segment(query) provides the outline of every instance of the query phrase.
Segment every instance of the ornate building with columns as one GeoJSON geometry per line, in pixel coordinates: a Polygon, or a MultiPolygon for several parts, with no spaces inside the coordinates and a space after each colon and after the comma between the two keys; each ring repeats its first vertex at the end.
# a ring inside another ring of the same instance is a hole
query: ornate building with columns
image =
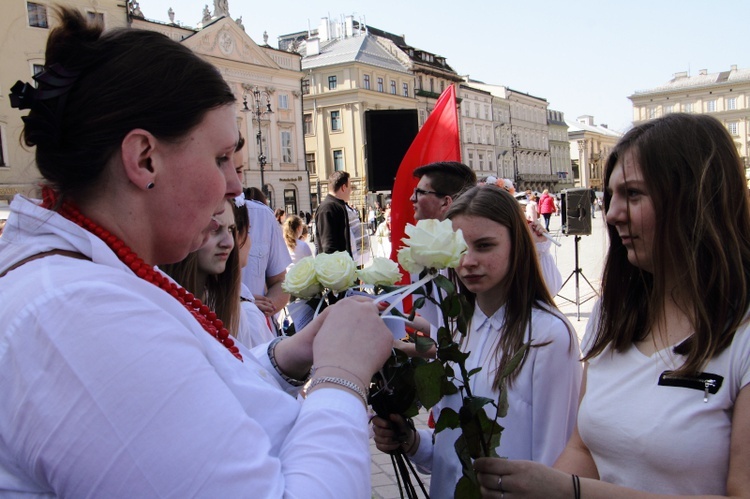
{"type": "Polygon", "coordinates": [[[622,135],[610,129],[605,124],[595,125],[593,116],[584,115],[578,117],[575,122],[567,121],[570,150],[570,156],[577,187],[585,187],[592,188],[598,191],[603,191],[603,169],[610,152],[622,135]]]}

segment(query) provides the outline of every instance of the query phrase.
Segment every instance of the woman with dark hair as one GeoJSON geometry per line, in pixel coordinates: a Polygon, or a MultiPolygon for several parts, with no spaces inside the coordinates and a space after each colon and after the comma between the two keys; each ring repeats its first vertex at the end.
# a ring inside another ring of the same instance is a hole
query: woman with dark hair
{"type": "Polygon", "coordinates": [[[475,462],[487,498],[507,494],[516,497],[657,498],[665,495],[750,497],[750,335],[747,316],[750,303],[750,210],[744,169],[733,140],[721,123],[706,115],[671,114],[632,128],[615,147],[606,162],[604,208],[610,242],[603,276],[601,298],[583,339],[585,371],[577,428],[554,470],[535,463],[486,459],[475,462]]]}
{"type": "MultiPolygon", "coordinates": [[[[471,188],[456,199],[446,213],[455,230],[460,229],[468,247],[457,270],[461,292],[469,297],[475,308],[467,337],[460,348],[468,354],[467,371],[481,366],[482,370],[471,378],[471,394],[497,400],[501,389],[500,374],[513,356],[529,341],[532,346],[511,378],[507,391],[509,409],[506,416],[497,420],[505,428],[496,451],[498,455],[552,464],[564,448],[574,426],[581,376],[578,343],[571,326],[555,305],[542,276],[530,230],[517,202],[510,193],[495,186],[486,185],[471,188]]],[[[451,497],[463,471],[454,446],[460,430],[444,430],[433,435],[429,430],[412,431],[398,415],[390,422],[377,417],[372,420],[376,444],[381,451],[390,452],[400,448],[418,465],[432,473],[430,496],[436,498],[451,497]]],[[[460,392],[442,399],[433,409],[437,421],[441,409],[448,408],[457,411],[462,407],[462,398],[460,392]]],[[[497,415],[490,410],[489,419],[497,415]]]]}
{"type": "Polygon", "coordinates": [[[39,86],[20,82],[11,88],[11,105],[31,111],[24,119],[23,141],[36,149],[36,162],[45,180],[41,200],[16,196],[0,246],[0,488],[5,494],[53,497],[241,497],[248,496],[363,497],[371,494],[365,383],[390,352],[392,338],[372,303],[342,299],[294,336],[249,350],[233,341],[224,323],[201,300],[153,267],[179,261],[204,244],[226,207],[224,201],[241,193],[233,156],[238,140],[235,97],[217,70],[186,47],[158,33],[127,29],[103,32],[76,10],[59,8],[60,23],[49,33],[44,70],[34,78],[39,86]],[[305,401],[295,399],[315,360],[316,366],[305,401]]]}

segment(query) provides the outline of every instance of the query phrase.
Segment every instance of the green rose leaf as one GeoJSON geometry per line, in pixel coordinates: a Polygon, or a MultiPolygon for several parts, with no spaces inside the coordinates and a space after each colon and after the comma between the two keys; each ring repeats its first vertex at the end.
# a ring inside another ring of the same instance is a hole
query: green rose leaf
{"type": "Polygon", "coordinates": [[[418,366],[415,370],[414,377],[417,395],[421,403],[427,408],[433,407],[442,397],[442,392],[441,387],[445,378],[445,374],[443,366],[440,362],[432,362],[418,366]]]}
{"type": "Polygon", "coordinates": [[[439,433],[441,431],[445,429],[454,429],[459,427],[459,414],[452,409],[448,408],[444,408],[440,410],[440,415],[438,419],[435,424],[435,433],[439,433]]]}
{"type": "Polygon", "coordinates": [[[518,367],[525,355],[530,346],[530,341],[522,346],[504,367],[501,373],[501,378],[505,378],[512,374],[518,367]]]}
{"type": "Polygon", "coordinates": [[[440,274],[435,277],[433,281],[439,288],[443,290],[449,295],[456,295],[456,290],[455,285],[447,278],[440,274]]]}
{"type": "Polygon", "coordinates": [[[416,351],[420,353],[424,353],[428,351],[435,346],[435,342],[431,338],[424,336],[416,336],[415,343],[416,351]]]}

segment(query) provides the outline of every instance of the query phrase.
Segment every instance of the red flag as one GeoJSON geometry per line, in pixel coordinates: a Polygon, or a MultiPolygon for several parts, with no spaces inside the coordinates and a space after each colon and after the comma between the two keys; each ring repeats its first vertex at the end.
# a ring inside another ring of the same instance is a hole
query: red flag
{"type": "MultiPolygon", "coordinates": [[[[414,211],[410,199],[419,181],[412,174],[416,168],[430,163],[444,161],[461,161],[458,118],[456,103],[455,87],[451,84],[439,97],[434,109],[417,135],[406,153],[398,169],[391,197],[391,239],[392,243],[391,260],[397,262],[397,252],[403,246],[404,230],[407,223],[414,224],[414,211]]],[[[403,272],[402,284],[410,282],[409,273],[403,272]]]]}

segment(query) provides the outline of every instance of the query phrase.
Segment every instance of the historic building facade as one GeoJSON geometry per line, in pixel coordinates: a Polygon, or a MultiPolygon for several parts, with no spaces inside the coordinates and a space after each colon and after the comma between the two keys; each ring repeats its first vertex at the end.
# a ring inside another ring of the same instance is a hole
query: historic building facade
{"type": "MultiPolygon", "coordinates": [[[[146,18],[135,0],[122,3],[112,0],[66,0],[65,5],[79,8],[104,23],[105,29],[131,27],[156,31],[182,43],[217,67],[237,97],[237,118],[239,130],[247,139],[243,180],[245,186],[261,186],[261,172],[258,158],[261,152],[266,159],[263,171],[265,187],[271,206],[280,207],[291,213],[311,210],[309,181],[306,169],[303,143],[300,56],[256,43],[245,33],[240,21],[231,20],[226,2],[215,1],[212,13],[206,7],[196,29],[173,22],[174,13],[169,11],[170,22],[161,22],[146,18]],[[258,92],[260,106],[255,105],[254,90],[258,92]],[[259,129],[261,140],[260,147],[257,139],[259,129]]],[[[44,48],[50,27],[55,26],[49,0],[29,1],[13,0],[0,7],[0,29],[6,28],[10,41],[0,46],[0,55],[3,62],[3,78],[7,74],[9,79],[0,81],[0,135],[3,154],[0,163],[0,199],[7,199],[17,192],[31,193],[40,179],[34,163],[33,152],[17,146],[22,127],[21,116],[26,113],[9,108],[6,92],[16,79],[28,80],[44,64],[44,48]],[[18,46],[26,47],[24,51],[16,50],[18,46]]]]}
{"type": "Polygon", "coordinates": [[[750,69],[738,69],[737,65],[732,65],[729,70],[711,73],[704,69],[698,71],[698,75],[690,75],[686,72],[675,73],[670,81],[653,89],[637,91],[629,97],[633,105],[633,118],[634,124],[675,112],[710,114],[722,122],[733,138],[739,153],[745,163],[746,175],[750,178],[750,89],[750,69]]]}
{"type": "Polygon", "coordinates": [[[603,171],[608,155],[622,135],[610,129],[605,125],[595,125],[593,116],[585,115],[578,117],[575,122],[567,122],[571,163],[573,168],[573,173],[576,180],[575,186],[593,188],[598,191],[603,191],[603,171]]]}
{"type": "Polygon", "coordinates": [[[496,147],[494,132],[493,95],[488,91],[476,88],[466,84],[461,84],[459,88],[460,106],[460,127],[462,154],[462,161],[476,172],[478,178],[489,175],[498,176],[498,169],[496,147]]]}
{"type": "Polygon", "coordinates": [[[325,197],[327,177],[335,170],[344,170],[350,173],[354,189],[350,203],[360,209],[366,205],[367,175],[365,113],[369,110],[417,110],[420,127],[432,110],[440,91],[458,79],[443,58],[406,45],[402,38],[366,25],[346,15],[340,22],[324,18],[316,30],[294,33],[279,37],[279,48],[302,53],[304,118],[306,153],[314,199],[325,197]],[[430,85],[434,92],[424,95],[424,85],[430,85]]]}
{"type": "Polygon", "coordinates": [[[572,169],[570,151],[570,145],[568,133],[568,126],[565,121],[564,114],[560,111],[547,109],[547,120],[549,132],[549,142],[551,173],[557,176],[557,184],[555,188],[558,192],[562,190],[575,187],[576,184],[572,169]]]}

